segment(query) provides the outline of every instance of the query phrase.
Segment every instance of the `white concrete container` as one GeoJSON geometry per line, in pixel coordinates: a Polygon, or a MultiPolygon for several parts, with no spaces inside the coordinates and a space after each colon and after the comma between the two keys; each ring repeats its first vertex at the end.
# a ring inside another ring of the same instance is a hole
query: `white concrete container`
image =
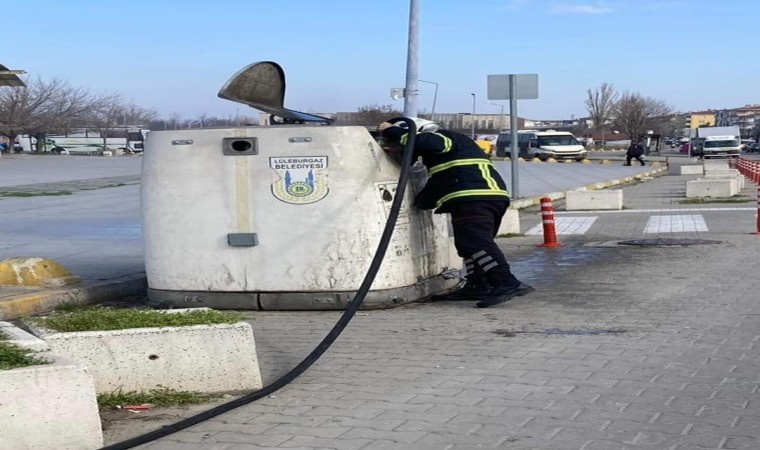
{"type": "Polygon", "coordinates": [[[53,352],[83,362],[93,375],[97,393],[111,392],[120,388],[126,391],[137,390],[146,390],[159,387],[202,392],[218,392],[260,389],[262,384],[252,329],[248,323],[241,322],[232,324],[202,325],[178,327],[140,328],[109,331],[59,332],[43,329],[30,325],[34,332],[45,341],[53,352]]]}
{"type": "Polygon", "coordinates": [[[719,198],[726,198],[738,194],[740,190],[738,181],[731,179],[701,179],[686,181],[686,198],[704,198],[708,197],[719,198]]]}
{"type": "Polygon", "coordinates": [[[502,221],[498,231],[497,230],[497,235],[515,234],[519,234],[521,232],[520,227],[520,223],[519,210],[509,208],[506,212],[502,219],[502,221]]]}
{"type": "MultiPolygon", "coordinates": [[[[165,131],[153,131],[147,135],[142,174],[143,235],[145,244],[145,262],[151,302],[161,304],[250,309],[344,309],[364,278],[387,219],[400,170],[363,126],[281,125],[273,126],[165,131]]],[[[414,192],[424,182],[425,172],[418,172],[411,183],[386,256],[364,305],[368,307],[388,307],[406,303],[450,287],[456,280],[446,280],[442,275],[461,268],[462,262],[455,253],[446,215],[437,215],[411,207],[414,192]]]]}
{"type": "Polygon", "coordinates": [[[11,450],[89,450],[102,448],[103,438],[92,376],[81,363],[53,354],[46,353],[41,355],[52,363],[8,370],[0,370],[0,448],[11,450]]]}
{"type": "Polygon", "coordinates": [[[566,195],[566,210],[621,210],[623,206],[623,190],[582,190],[580,191],[569,191],[566,195]]]}

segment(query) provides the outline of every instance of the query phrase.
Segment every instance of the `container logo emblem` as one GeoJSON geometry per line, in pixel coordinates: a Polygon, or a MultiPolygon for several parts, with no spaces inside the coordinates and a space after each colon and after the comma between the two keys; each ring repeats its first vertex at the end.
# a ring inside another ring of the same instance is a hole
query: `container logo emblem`
{"type": "Polygon", "coordinates": [[[287,203],[296,204],[307,204],[316,202],[324,198],[329,192],[327,180],[327,166],[328,160],[327,156],[298,156],[294,157],[269,157],[269,166],[276,171],[278,178],[272,185],[272,192],[275,198],[287,203]]]}

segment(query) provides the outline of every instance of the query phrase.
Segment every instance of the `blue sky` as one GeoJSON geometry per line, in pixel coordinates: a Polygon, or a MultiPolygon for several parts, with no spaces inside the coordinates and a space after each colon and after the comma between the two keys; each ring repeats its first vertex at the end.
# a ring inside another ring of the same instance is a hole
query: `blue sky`
{"type": "MultiPolygon", "coordinates": [[[[167,116],[175,112],[188,119],[203,114],[223,117],[254,113],[246,106],[216,98],[217,91],[237,70],[255,61],[272,60],[283,66],[287,78],[286,107],[313,112],[356,111],[360,106],[392,104],[403,110],[403,102],[390,99],[390,88],[405,86],[409,0],[358,1],[342,0],[187,0],[181,1],[29,0],[3,3],[5,29],[0,44],[0,64],[27,71],[30,76],[62,79],[95,92],[118,92],[128,100],[167,116]]],[[[486,79],[489,74],[538,73],[540,99],[520,101],[520,116],[539,119],[563,119],[585,115],[585,91],[607,81],[619,88],[662,99],[679,111],[735,107],[760,102],[760,60],[758,56],[760,5],[756,0],[466,0],[420,0],[420,78],[439,83],[436,112],[471,112],[474,92],[477,112],[500,112],[499,107],[486,104],[486,79]]],[[[432,108],[434,85],[420,83],[419,110],[432,108]]]]}

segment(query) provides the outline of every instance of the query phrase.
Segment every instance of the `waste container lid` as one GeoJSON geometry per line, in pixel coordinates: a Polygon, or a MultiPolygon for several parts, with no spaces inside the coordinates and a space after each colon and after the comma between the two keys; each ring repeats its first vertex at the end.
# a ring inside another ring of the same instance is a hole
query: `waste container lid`
{"type": "Polygon", "coordinates": [[[239,71],[228,80],[218,93],[218,97],[245,104],[283,119],[288,123],[316,122],[331,123],[333,119],[284,108],[285,80],[285,75],[281,66],[275,62],[264,61],[250,64],[239,71]]]}

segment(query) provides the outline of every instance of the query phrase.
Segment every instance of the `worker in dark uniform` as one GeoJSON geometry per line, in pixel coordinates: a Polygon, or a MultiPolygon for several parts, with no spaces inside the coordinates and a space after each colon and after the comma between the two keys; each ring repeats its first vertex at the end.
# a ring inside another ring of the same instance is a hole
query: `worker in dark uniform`
{"type": "MultiPolygon", "coordinates": [[[[420,157],[430,176],[425,186],[415,197],[414,206],[423,209],[435,209],[435,213],[451,213],[455,247],[465,266],[465,280],[459,289],[445,294],[433,296],[430,300],[478,300],[477,307],[489,307],[535,291],[532,287],[519,281],[512,273],[505,257],[494,241],[502,219],[510,203],[510,199],[505,183],[483,150],[471,139],[463,134],[438,128],[437,124],[426,120],[413,118],[418,132],[414,148],[414,160],[420,157]]],[[[404,121],[394,123],[384,122],[377,127],[387,141],[404,146],[409,136],[404,121]]]]}
{"type": "Polygon", "coordinates": [[[632,159],[636,159],[640,164],[641,166],[645,166],[645,162],[641,156],[645,153],[643,144],[640,142],[631,142],[631,144],[628,148],[626,154],[626,161],[624,166],[631,166],[632,159]]]}

